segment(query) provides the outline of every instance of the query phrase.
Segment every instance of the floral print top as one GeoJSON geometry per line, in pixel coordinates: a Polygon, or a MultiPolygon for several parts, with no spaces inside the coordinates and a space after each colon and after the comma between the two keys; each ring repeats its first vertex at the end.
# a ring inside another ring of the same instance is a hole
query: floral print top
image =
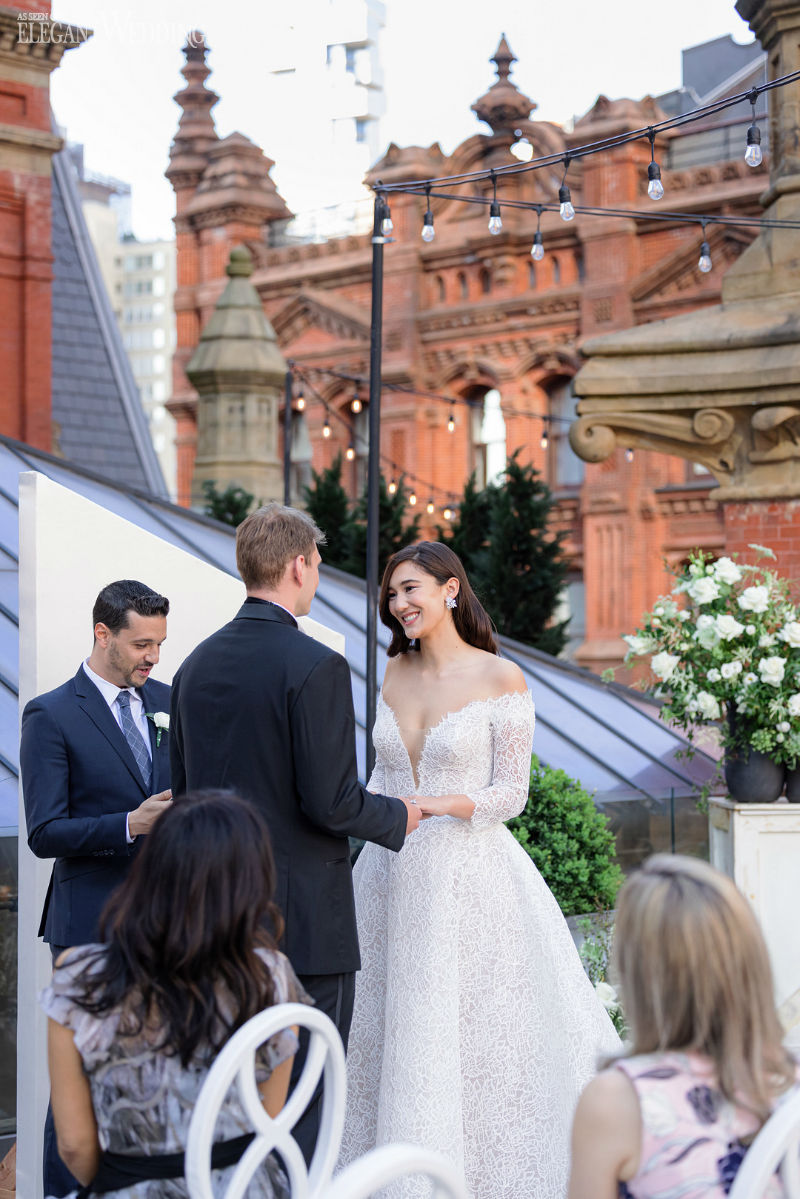
{"type": "MultiPolygon", "coordinates": [[[[713,1064],[707,1057],[694,1053],[666,1052],[618,1060],[614,1065],[629,1077],[638,1095],[642,1120],[641,1156],[637,1173],[628,1183],[619,1183],[619,1199],[721,1199],[728,1195],[758,1123],[753,1114],[727,1101],[716,1087],[713,1064]]],[[[764,1199],[783,1199],[785,1192],[779,1179],[775,1177],[764,1194],[764,1199]]]]}

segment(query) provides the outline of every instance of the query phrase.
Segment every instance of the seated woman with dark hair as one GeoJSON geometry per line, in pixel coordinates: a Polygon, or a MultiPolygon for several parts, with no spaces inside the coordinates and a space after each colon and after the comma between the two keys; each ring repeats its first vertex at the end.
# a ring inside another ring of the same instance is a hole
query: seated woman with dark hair
{"type": "MultiPolygon", "coordinates": [[[[161,817],[157,830],[146,839],[129,875],[109,901],[100,926],[104,944],[65,950],[40,1001],[48,1017],[49,1059],[54,1117],[60,1155],[85,1188],[78,1195],[112,1194],[119,1199],[186,1199],[183,1155],[194,1104],[219,1048],[252,1016],[275,1003],[307,1000],[286,958],[275,947],[282,920],[272,901],[275,873],[266,824],[254,807],[231,795],[208,792],[180,796],[161,817]]],[[[297,1030],[287,1030],[270,1039],[258,1052],[258,1086],[266,1111],[274,1117],[286,1101],[297,1030]]],[[[215,1193],[221,1193],[248,1141],[248,1122],[233,1087],[220,1110],[213,1160],[215,1193]]],[[[290,1192],[282,1166],[270,1156],[247,1193],[265,1199],[284,1199],[290,1192]]]]}

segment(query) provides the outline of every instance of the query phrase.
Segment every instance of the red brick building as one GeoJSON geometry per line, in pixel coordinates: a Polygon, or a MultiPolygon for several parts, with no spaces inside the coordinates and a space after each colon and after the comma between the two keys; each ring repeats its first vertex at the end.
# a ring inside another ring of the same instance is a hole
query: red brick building
{"type": "MultiPolygon", "coordinates": [[[[718,551],[724,543],[723,517],[712,496],[713,479],[682,460],[652,453],[618,454],[599,466],[584,466],[567,445],[567,424],[574,412],[571,384],[585,339],[719,302],[721,275],[754,236],[744,228],[708,229],[714,269],[705,275],[698,270],[698,227],[625,216],[581,217],[567,224],[550,211],[540,217],[546,256],[534,263],[530,252],[537,221],[535,212],[505,207],[500,235],[488,233],[486,208],[447,200],[434,202],[435,239],[421,241],[425,198],[400,194],[390,197],[395,240],[386,247],[383,365],[383,392],[381,453],[386,477],[405,470],[421,506],[434,499],[431,533],[474,470],[482,482],[516,449],[542,472],[557,498],[557,525],[568,532],[574,648],[578,662],[598,670],[621,659],[620,633],[631,629],[666,581],[663,563],[680,561],[695,545],[718,551]],[[455,429],[448,429],[451,408],[436,395],[455,400],[455,429]]],[[[178,337],[171,410],[179,422],[179,498],[188,503],[196,432],[196,398],[182,372],[225,284],[224,266],[232,246],[245,243],[255,259],[254,282],[286,358],[294,360],[315,386],[294,418],[295,476],[327,465],[352,442],[356,452],[346,482],[354,498],[363,478],[366,448],[366,394],[360,390],[361,413],[352,413],[353,386],[331,372],[367,376],[371,302],[369,235],[347,236],[319,244],[282,244],[287,211],[269,178],[269,160],[240,133],[220,140],[210,111],[217,98],[205,84],[209,73],[203,45],[186,47],[185,88],[175,96],[183,111],[168,173],[177,193],[178,337]]],[[[369,177],[390,184],[510,165],[515,130],[522,129],[538,155],[556,153],[660,120],[665,112],[653,99],[611,101],[601,96],[571,131],[529,118],[535,106],[509,79],[512,53],[503,40],[494,57],[498,80],[472,107],[491,132],[478,132],[446,157],[438,147],[391,147],[369,177]]],[[[655,141],[666,197],[660,207],[679,212],[759,215],[767,165],[753,171],[742,160],[749,109],[730,118],[680,129],[655,141]]],[[[646,139],[571,164],[568,180],[575,205],[658,211],[646,192],[650,148],[646,139]]],[[[759,46],[741,47],[721,38],[705,64],[730,77],[729,95],[764,78],[759,46]]],[[[563,169],[503,179],[498,198],[549,203],[556,199],[563,169]]],[[[669,113],[687,109],[707,94],[725,95],[727,84],[718,78],[660,99],[669,113]]]]}

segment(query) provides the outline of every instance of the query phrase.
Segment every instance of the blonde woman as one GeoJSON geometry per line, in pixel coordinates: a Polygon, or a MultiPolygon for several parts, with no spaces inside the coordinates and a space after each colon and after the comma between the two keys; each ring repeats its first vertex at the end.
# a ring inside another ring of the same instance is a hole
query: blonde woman
{"type": "MultiPolygon", "coordinates": [[[[720,1199],[727,1195],[749,1144],[782,1096],[796,1083],[797,1065],[782,1046],[766,946],[751,908],[730,880],[705,863],[688,857],[657,855],[628,880],[619,896],[615,935],[615,950],[624,1006],[631,1029],[630,1049],[588,1084],[580,1100],[573,1124],[573,1149],[569,1199],[720,1199]]],[[[785,1193],[775,1177],[764,1199],[777,1199],[785,1193]]]]}

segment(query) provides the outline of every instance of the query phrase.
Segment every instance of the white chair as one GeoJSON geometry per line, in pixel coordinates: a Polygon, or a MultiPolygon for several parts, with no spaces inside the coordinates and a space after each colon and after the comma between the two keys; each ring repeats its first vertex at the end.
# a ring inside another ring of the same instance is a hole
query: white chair
{"type": "Polygon", "coordinates": [[[800,1087],[773,1112],[748,1150],[729,1193],[728,1199],[762,1199],[768,1183],[779,1166],[786,1199],[800,1199],[800,1087]]]}
{"type": "Polygon", "coordinates": [[[344,1121],[346,1090],[345,1058],[341,1040],[334,1023],[323,1013],[302,1004],[278,1004],[251,1018],[223,1047],[204,1082],[190,1122],[186,1152],[186,1178],[190,1199],[213,1199],[211,1180],[211,1149],[220,1108],[231,1085],[236,1081],[240,1100],[256,1136],[236,1166],[226,1191],[225,1199],[242,1199],[256,1170],[273,1150],[277,1150],[289,1174],[291,1199],[319,1199],[331,1177],[338,1158],[344,1121]],[[257,1088],[255,1073],[255,1051],[271,1036],[294,1025],[308,1029],[311,1038],[303,1071],[281,1112],[273,1120],[264,1109],[257,1088]],[[308,1168],[291,1132],[307,1106],[322,1074],[324,1083],[320,1129],[314,1155],[308,1168]]]}
{"type": "Polygon", "coordinates": [[[426,1177],[434,1183],[431,1199],[469,1199],[466,1187],[453,1164],[439,1154],[413,1145],[397,1144],[375,1149],[349,1165],[323,1193],[322,1199],[367,1199],[380,1188],[402,1177],[413,1175],[426,1177]]]}

